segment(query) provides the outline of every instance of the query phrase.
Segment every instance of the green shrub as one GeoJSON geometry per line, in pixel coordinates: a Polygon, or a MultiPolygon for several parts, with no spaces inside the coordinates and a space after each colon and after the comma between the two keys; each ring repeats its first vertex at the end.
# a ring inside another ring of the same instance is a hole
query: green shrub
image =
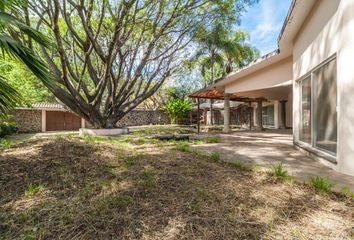
{"type": "Polygon", "coordinates": [[[309,182],[310,186],[311,186],[317,191],[321,193],[326,193],[330,192],[333,186],[333,183],[329,181],[329,179],[328,178],[316,177],[310,177],[309,182]]]}
{"type": "Polygon", "coordinates": [[[283,167],[282,163],[280,163],[278,164],[273,166],[272,169],[272,174],[277,177],[283,178],[287,176],[288,176],[287,172],[283,167]]]}
{"type": "Polygon", "coordinates": [[[0,138],[0,149],[10,149],[12,147],[13,143],[12,141],[2,138],[0,138]]]}
{"type": "Polygon", "coordinates": [[[351,192],[349,188],[350,187],[342,187],[341,190],[341,192],[345,195],[349,197],[354,198],[354,192],[351,192]]]}
{"type": "Polygon", "coordinates": [[[212,160],[216,162],[220,162],[221,158],[221,156],[219,152],[213,152],[210,156],[212,160]]]}
{"type": "Polygon", "coordinates": [[[272,175],[287,181],[290,180],[292,180],[292,177],[288,175],[288,174],[287,170],[283,167],[282,163],[280,163],[278,164],[273,166],[272,169],[272,175]]]}
{"type": "Polygon", "coordinates": [[[176,148],[177,150],[183,152],[187,152],[189,149],[189,142],[185,141],[181,141],[177,143],[176,148]]]}
{"type": "Polygon", "coordinates": [[[0,123],[0,138],[2,138],[2,137],[16,133],[18,129],[17,128],[15,123],[13,122],[4,122],[0,123]]]}
{"type": "Polygon", "coordinates": [[[205,140],[206,143],[219,143],[220,142],[220,138],[216,136],[208,136],[205,140]]]}
{"type": "Polygon", "coordinates": [[[175,99],[168,101],[165,106],[165,109],[169,116],[172,124],[178,124],[178,121],[183,117],[185,113],[189,111],[191,107],[191,102],[187,100],[175,99]]]}
{"type": "Polygon", "coordinates": [[[36,185],[30,184],[27,188],[25,192],[25,196],[33,196],[37,193],[45,188],[45,185],[41,184],[36,185]]]}

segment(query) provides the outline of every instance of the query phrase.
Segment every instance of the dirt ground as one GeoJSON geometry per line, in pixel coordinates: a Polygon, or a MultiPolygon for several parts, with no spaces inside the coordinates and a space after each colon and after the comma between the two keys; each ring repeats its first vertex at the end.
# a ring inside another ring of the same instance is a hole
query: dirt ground
{"type": "Polygon", "coordinates": [[[233,164],[220,162],[219,157],[192,150],[188,145],[195,144],[204,145],[204,141],[192,142],[159,141],[147,138],[148,130],[130,135],[114,138],[81,138],[74,136],[63,136],[29,140],[16,144],[13,148],[0,152],[0,239],[354,239],[354,203],[353,199],[337,193],[319,194],[307,185],[283,181],[271,175],[233,164]]]}

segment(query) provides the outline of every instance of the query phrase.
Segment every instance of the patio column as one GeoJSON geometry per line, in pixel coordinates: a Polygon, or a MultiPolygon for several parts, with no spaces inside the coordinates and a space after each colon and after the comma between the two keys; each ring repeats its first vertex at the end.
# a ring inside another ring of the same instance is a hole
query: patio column
{"type": "Polygon", "coordinates": [[[230,96],[229,94],[225,94],[224,97],[224,125],[223,132],[228,133],[231,131],[230,124],[230,96]]]}
{"type": "Polygon", "coordinates": [[[201,99],[197,98],[197,132],[200,133],[200,100],[201,99]]]}
{"type": "Polygon", "coordinates": [[[257,101],[257,125],[256,129],[259,131],[262,131],[263,130],[263,126],[262,111],[262,101],[263,100],[259,99],[257,101]]]}
{"type": "Polygon", "coordinates": [[[252,104],[253,103],[249,102],[249,130],[252,130],[252,104]]]}
{"type": "Polygon", "coordinates": [[[274,101],[274,127],[275,129],[279,129],[280,127],[280,113],[279,109],[280,111],[279,101],[274,101]]]}
{"type": "Polygon", "coordinates": [[[253,125],[256,126],[257,126],[257,108],[255,105],[253,108],[253,125]]]}
{"type": "Polygon", "coordinates": [[[286,102],[287,102],[286,100],[282,100],[281,102],[280,100],[280,106],[279,123],[279,128],[282,129],[286,129],[286,102]]]}

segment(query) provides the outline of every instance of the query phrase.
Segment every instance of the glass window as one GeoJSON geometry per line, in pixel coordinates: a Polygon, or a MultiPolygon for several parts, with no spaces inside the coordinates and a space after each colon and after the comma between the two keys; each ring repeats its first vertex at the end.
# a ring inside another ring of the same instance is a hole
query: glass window
{"type": "Polygon", "coordinates": [[[306,78],[301,82],[301,92],[300,105],[301,103],[300,109],[301,113],[300,114],[300,132],[299,137],[300,141],[302,141],[311,144],[311,76],[310,76],[306,78]]]}
{"type": "Polygon", "coordinates": [[[263,114],[262,112],[263,120],[263,124],[266,125],[270,126],[274,126],[274,105],[271,105],[263,107],[263,114]]]}
{"type": "Polygon", "coordinates": [[[336,60],[334,59],[317,70],[313,73],[314,93],[313,91],[314,97],[314,145],[319,148],[330,152],[335,154],[337,151],[337,92],[336,65],[336,60]]]}

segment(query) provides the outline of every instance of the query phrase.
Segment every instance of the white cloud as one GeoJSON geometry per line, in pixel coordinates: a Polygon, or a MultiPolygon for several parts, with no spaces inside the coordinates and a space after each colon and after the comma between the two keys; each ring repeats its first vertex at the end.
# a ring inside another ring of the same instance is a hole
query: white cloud
{"type": "Polygon", "coordinates": [[[242,19],[241,27],[246,28],[244,29],[250,33],[250,42],[260,50],[263,55],[274,50],[277,48],[277,39],[290,4],[290,0],[260,0],[259,4],[252,7],[247,12],[242,19]]]}

